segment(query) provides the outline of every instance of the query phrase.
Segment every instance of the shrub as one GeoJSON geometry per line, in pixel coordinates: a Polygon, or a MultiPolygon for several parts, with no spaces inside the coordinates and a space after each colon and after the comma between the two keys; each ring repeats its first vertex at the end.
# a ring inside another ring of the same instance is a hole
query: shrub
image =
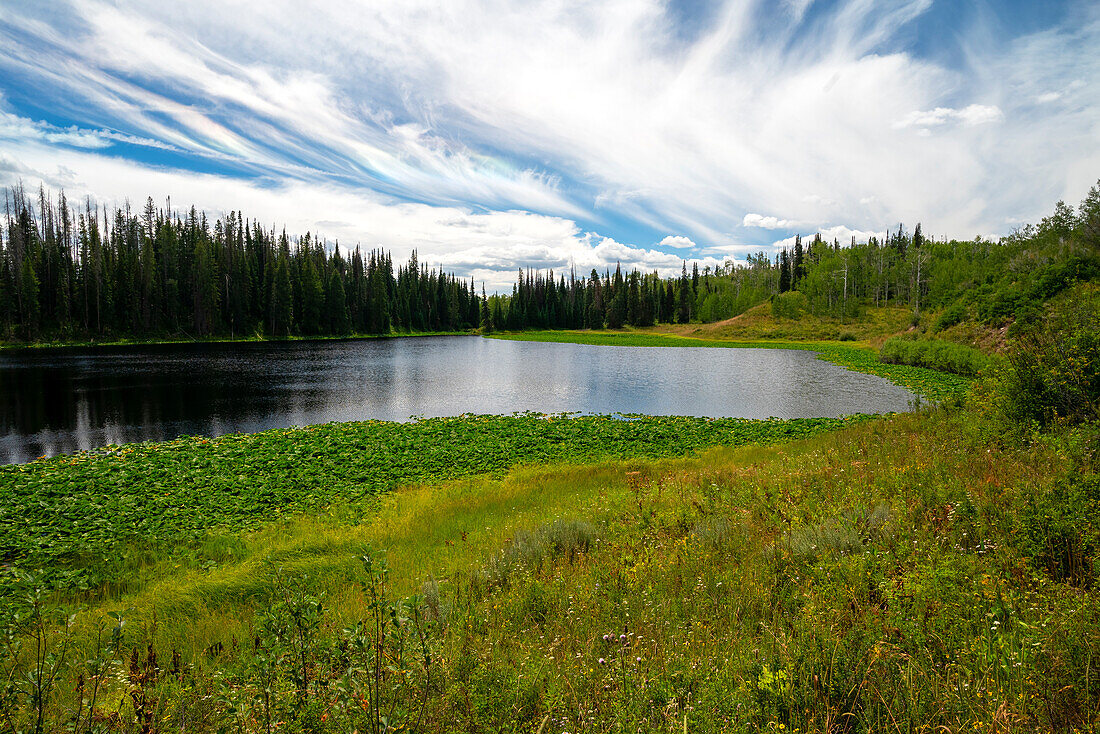
{"type": "Polygon", "coordinates": [[[790,291],[773,296],[771,304],[772,308],[772,315],[777,318],[796,319],[807,309],[807,301],[805,296],[799,291],[790,291]]]}
{"type": "Polygon", "coordinates": [[[937,318],[932,326],[932,332],[936,333],[961,323],[966,316],[966,310],[963,304],[956,302],[943,311],[937,318]]]}
{"type": "Polygon", "coordinates": [[[1080,587],[1089,588],[1095,580],[1094,564],[1099,539],[1094,522],[1100,507],[1100,478],[1091,475],[1083,478],[1074,477],[1061,482],[1028,498],[1021,514],[1023,536],[1022,549],[1037,567],[1046,571],[1055,581],[1065,581],[1080,587]]]}
{"type": "Polygon", "coordinates": [[[1100,288],[1094,285],[1083,285],[1058,302],[1048,307],[1045,318],[1011,344],[1007,366],[1001,375],[1000,382],[1005,412],[1013,419],[1019,421],[1033,421],[1046,426],[1060,417],[1074,424],[1100,418],[1100,288]]]}
{"type": "Polygon", "coordinates": [[[589,523],[577,520],[567,521],[560,519],[533,531],[517,531],[511,543],[499,553],[493,556],[480,574],[481,578],[490,588],[508,587],[512,572],[518,570],[537,570],[545,559],[566,558],[572,564],[578,554],[587,553],[596,538],[595,528],[589,523]]]}
{"type": "Polygon", "coordinates": [[[939,340],[920,340],[895,337],[884,342],[879,358],[881,362],[893,364],[904,364],[933,369],[969,377],[975,376],[990,363],[990,358],[978,350],[961,345],[939,340]]]}

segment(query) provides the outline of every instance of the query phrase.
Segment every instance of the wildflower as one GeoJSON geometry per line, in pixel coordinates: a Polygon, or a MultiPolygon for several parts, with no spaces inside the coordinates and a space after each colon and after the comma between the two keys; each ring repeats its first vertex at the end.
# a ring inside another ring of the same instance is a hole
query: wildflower
{"type": "Polygon", "coordinates": [[[603,665],[606,663],[605,658],[602,657],[598,659],[598,663],[601,665],[603,665]]]}

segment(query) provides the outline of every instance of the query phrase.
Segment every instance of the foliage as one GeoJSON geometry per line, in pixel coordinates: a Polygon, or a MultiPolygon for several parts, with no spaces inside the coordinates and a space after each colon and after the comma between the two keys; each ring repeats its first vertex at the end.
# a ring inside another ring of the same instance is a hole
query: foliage
{"type": "Polygon", "coordinates": [[[837,419],[751,420],[679,417],[553,416],[518,414],[511,416],[466,416],[401,423],[377,421],[322,425],[208,439],[197,437],[156,444],[134,444],[0,468],[0,554],[10,566],[81,569],[85,585],[124,580],[140,563],[146,548],[186,544],[214,531],[253,528],[274,519],[334,505],[363,503],[397,486],[483,474],[499,474],[518,464],[558,461],[586,462],[608,458],[678,456],[712,446],[789,440],[865,419],[859,416],[837,419]]]}
{"type": "Polygon", "coordinates": [[[894,337],[885,342],[880,351],[880,361],[893,364],[906,364],[938,370],[968,377],[975,377],[992,363],[990,358],[978,350],[951,342],[898,337],[894,337]]]}
{"type": "Polygon", "coordinates": [[[389,334],[392,330],[417,332],[467,330],[479,325],[481,301],[469,281],[421,266],[414,251],[406,265],[394,268],[390,254],[380,250],[363,252],[358,247],[346,254],[308,232],[292,239],[232,211],[211,224],[204,213],[155,208],[150,198],[141,214],[126,209],[74,211],[62,192],[55,203],[43,188],[33,203],[20,186],[9,192],[14,209],[0,235],[0,294],[18,291],[18,299],[0,298],[0,339],[25,343],[49,341],[187,338],[237,337],[340,336],[348,334],[389,334]]]}
{"type": "Polygon", "coordinates": [[[771,298],[771,307],[773,316],[777,318],[794,319],[798,319],[807,308],[807,301],[805,296],[801,293],[797,291],[790,291],[785,293],[777,294],[771,298]]]}
{"type": "Polygon", "coordinates": [[[416,253],[395,273],[389,253],[355,249],[346,256],[311,233],[291,237],[232,212],[212,224],[192,207],[189,211],[157,210],[149,199],[143,212],[74,210],[61,192],[56,201],[41,187],[36,203],[19,186],[10,191],[14,209],[0,235],[0,338],[10,341],[184,337],[191,338],[261,334],[266,336],[372,334],[472,329],[594,329],[724,321],[771,301],[773,316],[790,322],[806,315],[848,323],[861,318],[865,307],[906,309],[917,324],[923,309],[942,310],[933,330],[942,331],[971,314],[985,324],[1032,323],[1043,303],[1076,283],[1100,276],[1096,243],[1098,183],[1076,212],[1060,201],[1052,216],[996,242],[984,240],[938,242],[902,228],[862,243],[827,242],[818,233],[806,246],[796,234],[793,253],[757,253],[713,267],[683,262],[679,276],[617,268],[587,274],[520,271],[510,294],[477,295],[473,283],[420,265],[416,253]]]}
{"type": "MultiPolygon", "coordinates": [[[[517,469],[501,479],[484,478],[399,492],[354,527],[332,519],[285,524],[270,533],[241,536],[250,556],[270,556],[271,562],[232,561],[203,573],[173,573],[137,595],[100,605],[50,630],[50,646],[67,638],[70,652],[45,713],[51,730],[71,729],[81,659],[113,659],[91,718],[104,731],[231,731],[385,731],[538,731],[603,732],[688,731],[1087,731],[1100,713],[1100,674],[1094,662],[1100,626],[1096,585],[1057,560],[1065,548],[1095,549],[1097,431],[1089,426],[1016,444],[989,433],[996,414],[954,409],[867,421],[784,445],[715,449],[697,457],[517,469]],[[103,610],[132,607],[116,653],[94,631],[103,610]],[[218,592],[251,568],[262,568],[253,594],[218,604],[218,592]],[[164,598],[184,593],[196,602],[171,612],[164,598]],[[173,620],[152,630],[139,624],[158,610],[173,620]],[[430,578],[424,598],[405,596],[430,578]],[[341,576],[322,571],[349,558],[341,576]],[[502,582],[488,582],[490,571],[506,567],[502,582]],[[385,545],[388,559],[362,547],[385,545]]],[[[33,714],[32,697],[20,694],[18,715],[33,714]]]]}
{"type": "Polygon", "coordinates": [[[1087,477],[1072,476],[1055,481],[1052,486],[1040,487],[1027,497],[1021,515],[1022,534],[1021,549],[1038,568],[1048,573],[1051,578],[1082,587],[1091,587],[1096,579],[1097,552],[1100,548],[1100,526],[1096,525],[1100,513],[1100,478],[1092,475],[1087,477]]]}
{"type": "Polygon", "coordinates": [[[1093,284],[1083,284],[1051,305],[1040,322],[1015,340],[1010,349],[1001,382],[1004,408],[1012,418],[1022,421],[1033,421],[1046,425],[1060,418],[1074,422],[1096,420],[1100,415],[1100,288],[1093,284]]]}

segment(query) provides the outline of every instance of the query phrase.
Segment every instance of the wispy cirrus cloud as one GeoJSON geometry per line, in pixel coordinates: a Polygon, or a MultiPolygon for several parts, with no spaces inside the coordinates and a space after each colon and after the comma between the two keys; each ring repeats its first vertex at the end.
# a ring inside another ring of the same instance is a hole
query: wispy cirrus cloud
{"type": "Polygon", "coordinates": [[[920,219],[951,235],[998,234],[1009,218],[1040,216],[1056,198],[1079,199],[1100,171],[1100,57],[1100,9],[1073,0],[1048,13],[1020,0],[988,4],[970,14],[925,0],[684,3],[680,0],[545,1],[320,0],[314,3],[194,0],[165,13],[161,4],[142,0],[12,0],[0,7],[0,126],[9,181],[17,170],[37,170],[106,198],[182,195],[197,175],[216,177],[225,207],[252,200],[265,215],[341,224],[340,239],[419,251],[473,272],[532,262],[612,263],[611,258],[664,268],[661,258],[747,252],[772,243],[776,231],[872,232],[920,219]],[[358,213],[301,194],[310,187],[342,201],[367,201],[358,213]],[[121,159],[131,167],[128,179],[102,173],[121,159]],[[403,222],[423,235],[417,240],[379,222],[403,222]],[[319,207],[315,216],[292,213],[295,200],[319,207]],[[954,37],[933,33],[950,11],[954,37]],[[469,242],[472,231],[492,242],[469,242]],[[138,191],[138,181],[162,187],[138,191]]]}

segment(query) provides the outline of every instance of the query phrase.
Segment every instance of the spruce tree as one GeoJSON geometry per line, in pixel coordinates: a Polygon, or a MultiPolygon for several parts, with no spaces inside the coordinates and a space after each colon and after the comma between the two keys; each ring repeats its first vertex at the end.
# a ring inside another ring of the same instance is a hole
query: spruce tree
{"type": "Polygon", "coordinates": [[[272,315],[271,330],[273,335],[279,337],[289,337],[292,325],[292,303],[293,299],[292,288],[290,280],[288,259],[285,254],[280,254],[274,274],[272,293],[272,315]]]}
{"type": "Polygon", "coordinates": [[[349,319],[346,300],[346,293],[340,272],[334,267],[329,274],[325,302],[325,310],[329,325],[329,333],[335,335],[346,335],[349,331],[349,319]]]}
{"type": "Polygon", "coordinates": [[[302,313],[299,324],[302,335],[317,335],[321,333],[321,319],[324,301],[324,295],[321,281],[312,258],[307,254],[303,263],[301,274],[301,292],[302,313]]]}
{"type": "Polygon", "coordinates": [[[676,317],[677,322],[683,324],[689,322],[691,317],[691,302],[692,298],[690,282],[686,268],[686,261],[684,261],[678,291],[678,295],[676,317]]]}

